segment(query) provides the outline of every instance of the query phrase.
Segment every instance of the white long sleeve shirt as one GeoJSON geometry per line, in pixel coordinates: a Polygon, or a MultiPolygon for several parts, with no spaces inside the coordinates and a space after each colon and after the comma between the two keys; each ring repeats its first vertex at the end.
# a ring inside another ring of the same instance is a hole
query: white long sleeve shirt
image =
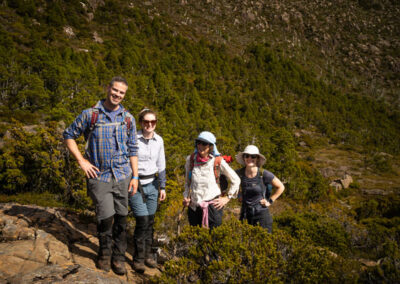
{"type": "MultiPolygon", "coordinates": [[[[189,188],[190,187],[191,208],[194,209],[203,201],[208,201],[212,200],[221,194],[221,191],[216,181],[214,170],[214,165],[215,157],[213,157],[203,165],[199,166],[194,166],[191,176],[189,180],[190,164],[190,155],[186,158],[185,171],[186,169],[184,198],[188,198],[189,188]]],[[[232,168],[227,164],[225,160],[222,160],[220,168],[221,174],[224,174],[230,182],[227,192],[228,192],[227,196],[230,198],[236,198],[240,184],[240,178],[232,168]]]]}
{"type": "MultiPolygon", "coordinates": [[[[138,168],[139,176],[143,175],[144,176],[159,173],[160,188],[165,188],[166,178],[165,170],[166,166],[164,148],[164,143],[162,137],[155,133],[151,139],[147,139],[143,137],[141,129],[137,134],[138,140],[138,168]]],[[[155,178],[150,178],[146,179],[140,179],[141,184],[144,185],[152,182],[155,178]]]]}

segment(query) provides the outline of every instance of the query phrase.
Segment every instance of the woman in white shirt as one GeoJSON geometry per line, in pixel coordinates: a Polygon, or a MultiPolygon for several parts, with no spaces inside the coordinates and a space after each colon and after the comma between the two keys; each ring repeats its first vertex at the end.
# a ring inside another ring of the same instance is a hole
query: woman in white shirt
{"type": "Polygon", "coordinates": [[[185,179],[185,187],[183,205],[188,207],[188,217],[190,225],[207,227],[211,229],[222,224],[223,209],[230,199],[237,196],[240,183],[240,179],[233,169],[228,165],[224,159],[221,159],[219,169],[221,174],[225,175],[230,182],[226,196],[221,196],[221,191],[216,179],[215,172],[215,161],[220,154],[217,149],[215,136],[211,132],[205,131],[199,134],[195,141],[195,152],[187,157],[185,167],[186,172],[185,179]]]}
{"type": "Polygon", "coordinates": [[[153,257],[152,248],[154,219],[157,208],[157,204],[158,196],[161,202],[166,198],[166,190],[165,192],[166,181],[164,143],[162,137],[155,133],[157,118],[155,112],[149,109],[143,109],[139,114],[139,122],[142,128],[137,132],[138,144],[138,158],[139,188],[135,195],[130,196],[129,204],[136,219],[136,225],[133,240],[134,238],[135,253],[133,261],[134,269],[138,272],[143,273],[145,269],[145,265],[156,268],[157,264],[153,257]]]}

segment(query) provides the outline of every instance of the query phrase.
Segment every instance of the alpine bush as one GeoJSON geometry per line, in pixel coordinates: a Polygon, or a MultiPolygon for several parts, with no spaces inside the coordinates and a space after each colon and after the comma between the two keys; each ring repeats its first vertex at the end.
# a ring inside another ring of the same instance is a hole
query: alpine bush
{"type": "Polygon", "coordinates": [[[175,257],[164,265],[165,269],[161,276],[153,280],[158,283],[184,283],[199,280],[203,283],[282,283],[286,282],[299,283],[309,283],[338,282],[344,279],[353,279],[358,276],[351,275],[350,269],[356,268],[355,263],[346,262],[339,256],[334,255],[326,249],[312,245],[306,240],[297,240],[284,231],[278,230],[272,234],[268,234],[267,231],[258,226],[252,226],[232,218],[221,226],[211,231],[197,227],[185,227],[184,231],[169,244],[168,249],[175,252],[175,257]]]}

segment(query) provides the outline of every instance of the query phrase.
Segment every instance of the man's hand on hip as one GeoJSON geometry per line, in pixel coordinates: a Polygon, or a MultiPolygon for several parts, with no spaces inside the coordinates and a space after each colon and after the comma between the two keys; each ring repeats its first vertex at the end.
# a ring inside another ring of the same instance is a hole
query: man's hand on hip
{"type": "Polygon", "coordinates": [[[99,169],[92,164],[87,160],[85,159],[81,159],[83,160],[78,161],[79,165],[85,173],[85,175],[89,178],[97,178],[97,173],[100,172],[99,169]]]}

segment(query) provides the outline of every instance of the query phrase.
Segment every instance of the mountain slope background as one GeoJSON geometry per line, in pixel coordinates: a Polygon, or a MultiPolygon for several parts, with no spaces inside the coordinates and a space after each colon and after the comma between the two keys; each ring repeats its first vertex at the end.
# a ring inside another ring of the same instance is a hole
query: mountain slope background
{"type": "MultiPolygon", "coordinates": [[[[399,238],[399,164],[400,118],[398,108],[398,6],[396,1],[278,2],[245,1],[240,4],[227,1],[19,1],[1,1],[0,23],[1,59],[0,81],[1,95],[0,107],[2,143],[0,162],[0,180],[3,201],[24,200],[26,192],[40,193],[32,203],[44,202],[41,192],[50,192],[61,202],[78,210],[93,207],[85,194],[85,186],[81,173],[62,145],[61,132],[82,109],[89,107],[104,96],[104,88],[113,75],[124,75],[131,86],[123,105],[136,115],[144,106],[154,108],[159,114],[158,131],[165,139],[168,173],[168,201],[160,206],[157,223],[160,232],[173,235],[181,200],[184,159],[193,150],[193,140],[201,130],[209,130],[217,135],[220,152],[233,155],[250,143],[255,143],[268,158],[266,167],[285,182],[286,190],[283,198],[274,205],[275,226],[287,241],[283,248],[298,242],[311,244],[315,253],[321,248],[339,256],[335,263],[353,262],[356,279],[364,282],[382,280],[390,282],[398,280],[399,238]],[[337,193],[328,184],[346,173],[352,175],[355,180],[350,188],[337,193]],[[369,268],[358,259],[368,259],[376,262],[369,268]]],[[[183,259],[166,267],[164,281],[175,279],[176,267],[191,267],[200,274],[218,275],[211,265],[201,265],[197,262],[208,257],[192,254],[189,265],[183,259]]],[[[192,232],[199,239],[175,240],[183,250],[175,253],[185,256],[189,247],[185,242],[200,242],[208,237],[199,232],[192,232]]],[[[280,273],[301,278],[301,272],[290,269],[280,273]]],[[[228,211],[235,215],[239,205],[233,202],[228,211]]],[[[286,261],[292,265],[293,257],[282,260],[273,257],[274,262],[286,261]]],[[[303,259],[306,250],[295,252],[303,259]]],[[[335,273],[320,274],[335,279],[335,273]]],[[[332,268],[340,271],[344,266],[337,265],[332,268]]]]}
{"type": "Polygon", "coordinates": [[[399,25],[397,20],[400,15],[400,7],[396,1],[375,1],[371,0],[345,1],[233,1],[226,0],[220,1],[207,0],[202,1],[136,1],[130,2],[147,10],[148,14],[165,16],[169,24],[190,38],[207,37],[218,43],[226,44],[232,52],[242,54],[245,47],[254,42],[265,43],[301,64],[313,70],[315,74],[346,90],[356,89],[377,99],[385,99],[394,106],[399,107],[399,86],[398,75],[400,63],[398,51],[399,47],[399,25]]]}

